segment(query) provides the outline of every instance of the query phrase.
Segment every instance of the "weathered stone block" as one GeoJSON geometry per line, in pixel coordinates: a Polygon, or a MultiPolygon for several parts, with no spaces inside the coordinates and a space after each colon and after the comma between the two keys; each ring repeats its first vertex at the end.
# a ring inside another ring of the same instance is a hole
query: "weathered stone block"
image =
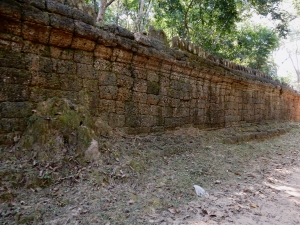
{"type": "Polygon", "coordinates": [[[0,67],[0,85],[13,84],[29,85],[31,80],[31,74],[30,72],[26,70],[22,70],[13,68],[8,68],[0,67]]]}
{"type": "MultiPolygon", "coordinates": [[[[76,65],[73,61],[65,60],[56,59],[52,59],[53,71],[59,74],[72,74],[76,74],[76,65]]],[[[76,75],[72,75],[74,76],[76,75]]]]}
{"type": "Polygon", "coordinates": [[[0,3],[0,14],[5,17],[9,17],[13,19],[20,19],[21,17],[21,7],[19,3],[13,0],[1,0],[0,3]]]}
{"type": "Polygon", "coordinates": [[[171,98],[170,105],[171,107],[176,108],[180,106],[180,100],[181,99],[171,98]]]}
{"type": "Polygon", "coordinates": [[[43,101],[45,101],[47,98],[47,90],[42,87],[36,86],[32,86],[30,87],[29,88],[29,101],[33,103],[37,103],[43,101]]]}
{"type": "Polygon", "coordinates": [[[98,105],[99,109],[98,109],[100,113],[106,112],[109,113],[115,113],[116,111],[116,101],[113,100],[99,99],[99,103],[98,105]]]}
{"type": "Polygon", "coordinates": [[[30,71],[39,71],[39,55],[28,53],[29,54],[25,54],[25,63],[26,69],[28,69],[30,71]]]}
{"type": "Polygon", "coordinates": [[[74,56],[74,50],[68,49],[64,49],[52,46],[50,48],[50,56],[53,58],[68,60],[72,60],[74,56]]]}
{"type": "Polygon", "coordinates": [[[129,77],[135,77],[132,74],[132,69],[129,64],[117,62],[113,62],[112,65],[112,71],[119,75],[125,75],[129,77]]]}
{"type": "Polygon", "coordinates": [[[8,51],[0,50],[0,67],[8,67],[13,68],[24,69],[25,67],[25,65],[24,54],[18,52],[8,51]]]}
{"type": "Polygon", "coordinates": [[[32,41],[37,42],[44,44],[48,44],[50,35],[51,27],[33,23],[29,22],[25,21],[27,22],[23,22],[22,29],[22,34],[24,38],[24,39],[32,41]]]}
{"type": "Polygon", "coordinates": [[[110,61],[102,59],[96,59],[94,62],[94,66],[95,70],[99,70],[99,73],[106,71],[105,72],[111,71],[112,63],[110,61]]]}
{"type": "Polygon", "coordinates": [[[131,75],[133,78],[137,79],[141,79],[146,80],[147,78],[147,70],[138,68],[138,69],[136,68],[132,70],[131,75]]]}
{"type": "Polygon", "coordinates": [[[169,106],[163,106],[165,107],[161,107],[162,112],[161,116],[162,114],[162,117],[169,117],[169,118],[173,117],[173,114],[174,108],[173,108],[169,106]]]}
{"type": "Polygon", "coordinates": [[[156,125],[156,118],[152,116],[148,115],[141,115],[141,126],[144,127],[152,127],[156,125]]]}
{"type": "Polygon", "coordinates": [[[161,98],[160,96],[151,94],[148,94],[147,97],[147,104],[153,105],[157,105],[159,102],[161,98]]]}
{"type": "Polygon", "coordinates": [[[57,29],[57,30],[61,30],[66,33],[73,33],[74,31],[74,23],[73,19],[63,16],[56,14],[50,14],[50,23],[51,27],[57,29]]]}
{"type": "Polygon", "coordinates": [[[115,101],[116,107],[116,113],[119,114],[124,115],[125,107],[125,103],[128,99],[129,100],[129,99],[130,98],[119,101],[115,101]]]}
{"type": "Polygon", "coordinates": [[[79,63],[90,64],[88,65],[93,65],[93,53],[79,50],[76,50],[74,53],[74,61],[79,63]]]}
{"type": "Polygon", "coordinates": [[[103,29],[115,34],[119,36],[124,37],[129,39],[134,40],[134,34],[128,30],[119,26],[115,25],[105,25],[103,28],[103,29]]]}
{"type": "Polygon", "coordinates": [[[190,112],[189,108],[174,108],[173,112],[173,116],[176,117],[188,117],[190,113],[190,112]]]}
{"type": "Polygon", "coordinates": [[[84,83],[85,80],[83,80],[79,78],[74,74],[64,74],[59,76],[60,82],[60,86],[61,90],[66,91],[79,91],[83,88],[91,87],[90,88],[89,90],[93,91],[97,91],[97,87],[97,83],[95,86],[93,89],[93,85],[87,85],[89,84],[84,83]]]}
{"type": "Polygon", "coordinates": [[[89,79],[98,79],[98,74],[94,69],[92,65],[83,64],[79,63],[77,63],[77,75],[82,78],[89,79]]]}
{"type": "Polygon", "coordinates": [[[13,38],[17,36],[12,35],[10,36],[11,38],[7,37],[10,35],[4,34],[0,32],[0,49],[3,50],[18,52],[21,52],[23,45],[22,41],[18,41],[18,40],[16,42],[12,41],[11,40],[16,39],[18,38],[13,38]],[[10,40],[8,39],[12,39],[10,40]]]}
{"type": "Polygon", "coordinates": [[[93,17],[87,14],[87,13],[77,9],[72,9],[72,15],[75,20],[81,21],[85,23],[90,25],[94,25],[94,23],[95,21],[93,17]]]}
{"type": "Polygon", "coordinates": [[[1,20],[0,27],[0,32],[11,34],[18,35],[18,36],[21,35],[21,29],[22,25],[20,20],[16,21],[11,19],[12,18],[3,17],[3,15],[0,15],[0,22],[1,20]]]}
{"type": "Polygon", "coordinates": [[[122,127],[120,128],[124,127],[125,123],[125,116],[123,115],[116,114],[114,113],[110,113],[109,116],[108,122],[109,126],[114,127],[112,128],[118,127],[122,127]]]}
{"type": "Polygon", "coordinates": [[[97,45],[94,51],[94,55],[95,57],[107,60],[110,60],[112,55],[112,50],[113,52],[112,48],[103,46],[104,45],[97,45]]]}
{"type": "Polygon", "coordinates": [[[129,51],[135,52],[136,50],[136,43],[132,40],[127,38],[123,38],[123,37],[118,36],[116,37],[117,43],[118,48],[123,49],[129,51]]]}
{"type": "Polygon", "coordinates": [[[117,86],[120,87],[124,87],[128,89],[131,89],[133,87],[134,79],[132,77],[126,76],[125,76],[121,74],[122,75],[118,75],[117,78],[117,86]]]}
{"type": "Polygon", "coordinates": [[[156,105],[150,105],[150,109],[149,114],[154,116],[158,116],[161,115],[161,107],[156,105]]]}
{"type": "Polygon", "coordinates": [[[37,8],[30,5],[23,5],[22,8],[22,20],[27,21],[34,23],[43,25],[47,26],[50,25],[49,15],[45,12],[42,11],[37,8]]]}
{"type": "Polygon", "coordinates": [[[28,85],[14,84],[7,84],[3,85],[0,85],[0,102],[5,101],[27,101],[29,97],[28,85]]]}
{"type": "Polygon", "coordinates": [[[181,99],[182,93],[181,94],[180,90],[170,89],[168,89],[168,96],[174,99],[179,99],[177,100],[181,99]]]}
{"type": "Polygon", "coordinates": [[[100,98],[110,100],[116,100],[118,96],[118,88],[115,86],[100,86],[99,89],[100,98]]]}
{"type": "Polygon", "coordinates": [[[50,73],[38,72],[39,76],[44,78],[45,79],[45,83],[42,84],[43,87],[51,89],[55,89],[59,90],[61,87],[60,76],[58,74],[54,73],[50,73]]]}
{"type": "Polygon", "coordinates": [[[151,127],[151,131],[150,132],[156,133],[160,133],[165,131],[165,128],[162,126],[154,126],[156,127],[151,127]]]}
{"type": "Polygon", "coordinates": [[[46,7],[48,11],[55,13],[72,18],[73,10],[67,6],[65,5],[52,0],[46,0],[46,7]]]}
{"type": "Polygon", "coordinates": [[[97,80],[83,79],[82,80],[82,87],[94,92],[98,92],[98,87],[99,85],[97,80]]]}
{"type": "Polygon", "coordinates": [[[24,46],[23,44],[22,52],[27,53],[37,54],[37,55],[46,57],[50,57],[50,47],[46,45],[30,41],[24,41],[24,46]]]}
{"type": "Polygon", "coordinates": [[[146,80],[138,79],[140,80],[135,80],[133,89],[134,91],[146,93],[147,91],[147,82],[146,80]]]}
{"type": "Polygon", "coordinates": [[[74,22],[75,26],[75,30],[74,34],[79,37],[80,37],[94,41],[96,41],[98,38],[98,29],[93,26],[90,25],[80,21],[76,20],[74,22]]]}
{"type": "Polygon", "coordinates": [[[132,94],[130,90],[130,89],[125,88],[121,87],[119,88],[118,89],[118,95],[117,100],[120,101],[124,101],[122,102],[128,101],[132,98],[132,94]]]}
{"type": "Polygon", "coordinates": [[[99,30],[98,33],[98,37],[99,35],[97,42],[98,43],[101,45],[114,47],[117,46],[117,42],[116,41],[117,39],[115,35],[111,33],[107,32],[103,30],[99,30]]]}
{"type": "Polygon", "coordinates": [[[113,61],[121,62],[126,63],[130,63],[132,61],[133,53],[131,52],[120,49],[114,48],[113,53],[111,59],[113,61]]]}
{"type": "Polygon", "coordinates": [[[96,43],[93,41],[87,39],[76,37],[74,37],[72,43],[71,48],[82,50],[89,51],[93,51],[95,48],[96,43]]]}
{"type": "Polygon", "coordinates": [[[152,71],[148,71],[147,77],[147,81],[148,80],[152,82],[159,82],[160,78],[160,77],[157,73],[152,71]]]}
{"type": "Polygon", "coordinates": [[[160,84],[157,82],[147,81],[147,94],[150,94],[159,95],[160,89],[160,84]]]}
{"type": "Polygon", "coordinates": [[[45,0],[16,0],[23,3],[27,3],[25,4],[30,5],[40,9],[46,9],[46,4],[45,0]]]}
{"type": "Polygon", "coordinates": [[[132,102],[125,102],[125,113],[124,111],[125,119],[125,126],[128,127],[134,127],[134,128],[142,126],[141,125],[141,119],[138,112],[138,108],[136,103],[132,102]]]}
{"type": "Polygon", "coordinates": [[[147,95],[146,93],[138,92],[133,92],[133,94],[132,98],[133,102],[140,103],[147,103],[147,95]]]}
{"type": "Polygon", "coordinates": [[[181,118],[165,118],[165,122],[164,126],[167,128],[173,128],[177,127],[181,125],[181,118]]]}
{"type": "MultiPolygon", "coordinates": [[[[143,46],[139,46],[137,52],[138,55],[144,57],[142,58],[146,57],[150,57],[149,56],[153,57],[154,55],[153,49],[148,47],[143,46]]],[[[145,62],[145,68],[147,64],[146,62],[145,62]]],[[[145,60],[144,58],[144,62],[145,60]]]]}
{"type": "Polygon", "coordinates": [[[137,104],[139,115],[149,115],[150,110],[150,106],[146,104],[140,103],[137,104]]]}
{"type": "Polygon", "coordinates": [[[102,71],[104,72],[99,72],[99,85],[104,86],[116,86],[117,84],[117,78],[115,74],[110,72],[106,72],[102,71]]]}
{"type": "Polygon", "coordinates": [[[50,37],[49,44],[52,45],[59,47],[63,47],[64,48],[70,47],[70,46],[72,42],[73,37],[73,33],[66,32],[61,30],[53,29],[51,31],[50,37]]]}
{"type": "MultiPolygon", "coordinates": [[[[25,119],[21,118],[4,118],[0,119],[0,133],[6,133],[20,131],[24,131],[26,128],[27,124],[25,119]]],[[[1,140],[0,142],[1,144],[1,140]]]]}
{"type": "Polygon", "coordinates": [[[161,65],[161,61],[160,61],[155,58],[150,58],[147,62],[145,67],[146,67],[147,70],[151,70],[154,71],[159,70],[161,66],[159,65],[161,65]]]}
{"type": "Polygon", "coordinates": [[[134,54],[136,55],[133,55],[132,62],[133,66],[141,68],[145,68],[145,66],[147,62],[148,61],[146,61],[144,56],[138,55],[134,54]]]}
{"type": "Polygon", "coordinates": [[[51,73],[53,68],[53,66],[51,58],[43,57],[39,57],[39,71],[46,73],[51,73]]]}
{"type": "Polygon", "coordinates": [[[0,112],[1,118],[24,118],[30,116],[32,113],[32,104],[28,102],[3,102],[1,103],[0,104],[0,112]]]}

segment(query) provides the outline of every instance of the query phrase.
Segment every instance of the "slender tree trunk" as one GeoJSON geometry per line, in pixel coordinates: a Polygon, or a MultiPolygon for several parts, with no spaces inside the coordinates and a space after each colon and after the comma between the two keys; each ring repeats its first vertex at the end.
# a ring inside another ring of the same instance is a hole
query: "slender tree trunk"
{"type": "Polygon", "coordinates": [[[145,4],[144,0],[139,0],[139,9],[136,21],[134,23],[134,32],[138,32],[140,31],[141,19],[144,13],[144,2],[145,4]]]}
{"type": "Polygon", "coordinates": [[[120,0],[118,0],[117,3],[117,9],[116,22],[117,27],[119,24],[119,18],[120,4],[120,0]]]}
{"type": "Polygon", "coordinates": [[[142,23],[141,30],[139,31],[144,31],[147,23],[148,23],[149,18],[149,14],[152,8],[153,2],[153,0],[150,0],[148,8],[146,11],[144,18],[144,22],[142,23]]]}
{"type": "Polygon", "coordinates": [[[100,26],[103,23],[106,9],[116,0],[110,0],[108,3],[107,0],[100,0],[99,10],[97,18],[97,22],[100,26]]]}

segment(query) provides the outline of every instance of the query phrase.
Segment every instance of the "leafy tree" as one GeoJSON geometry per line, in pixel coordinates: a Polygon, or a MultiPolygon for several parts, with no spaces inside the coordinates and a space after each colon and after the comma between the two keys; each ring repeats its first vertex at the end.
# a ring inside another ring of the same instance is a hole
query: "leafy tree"
{"type": "Polygon", "coordinates": [[[269,61],[269,56],[279,45],[279,37],[270,29],[266,27],[260,26],[251,26],[250,24],[246,24],[239,29],[232,35],[227,37],[224,42],[221,42],[218,44],[216,53],[222,57],[229,59],[239,64],[247,66],[256,69],[264,70],[267,72],[271,72],[271,67],[274,71],[274,66],[270,67],[273,63],[269,61]]]}
{"type": "Polygon", "coordinates": [[[155,14],[156,24],[161,28],[167,31],[170,36],[176,34],[182,38],[191,40],[196,43],[204,42],[199,40],[199,34],[203,36],[210,33],[218,34],[230,31],[234,24],[238,19],[238,14],[235,2],[234,0],[217,0],[213,1],[209,0],[191,0],[187,1],[179,0],[157,0],[155,7],[155,14]]]}

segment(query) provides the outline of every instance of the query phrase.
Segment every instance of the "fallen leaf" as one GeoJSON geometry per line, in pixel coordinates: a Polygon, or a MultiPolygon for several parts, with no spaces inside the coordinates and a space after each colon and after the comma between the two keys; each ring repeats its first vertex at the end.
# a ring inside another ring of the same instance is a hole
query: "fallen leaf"
{"type": "Polygon", "coordinates": [[[173,208],[169,208],[168,211],[173,214],[178,214],[179,212],[177,209],[173,208]]]}
{"type": "Polygon", "coordinates": [[[252,204],[251,202],[250,207],[254,208],[258,208],[259,206],[255,204],[252,204]]]}

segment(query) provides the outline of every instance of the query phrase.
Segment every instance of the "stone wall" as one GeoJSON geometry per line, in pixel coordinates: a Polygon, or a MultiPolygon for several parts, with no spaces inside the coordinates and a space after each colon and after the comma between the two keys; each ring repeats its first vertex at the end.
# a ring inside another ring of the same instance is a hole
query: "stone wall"
{"type": "Polygon", "coordinates": [[[37,103],[53,97],[69,98],[73,103],[86,106],[94,117],[106,121],[111,127],[124,129],[128,133],[156,132],[186,125],[192,125],[200,128],[232,126],[242,123],[255,123],[267,121],[300,120],[299,95],[287,86],[273,80],[269,77],[238,66],[233,66],[228,61],[207,55],[197,54],[167,47],[161,42],[141,34],[134,34],[122,28],[114,26],[106,26],[101,29],[94,26],[94,19],[80,10],[49,0],[0,0],[0,144],[8,144],[25,129],[28,119],[37,103]]]}

